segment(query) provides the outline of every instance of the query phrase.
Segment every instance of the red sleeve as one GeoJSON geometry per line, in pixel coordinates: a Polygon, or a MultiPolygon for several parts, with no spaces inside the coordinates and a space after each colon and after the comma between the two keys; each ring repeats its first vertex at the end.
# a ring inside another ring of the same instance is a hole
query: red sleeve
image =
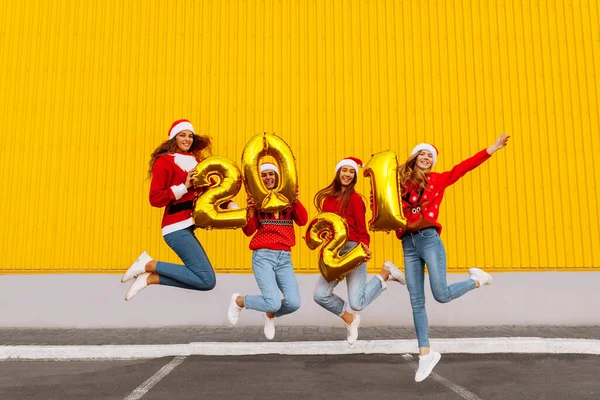
{"type": "Polygon", "coordinates": [[[468,172],[474,169],[490,158],[492,156],[484,149],[473,156],[463,161],[454,167],[449,171],[440,174],[439,181],[443,186],[443,187],[447,187],[453,184],[466,174],[468,172]]]}
{"type": "Polygon", "coordinates": [[[308,220],[308,214],[306,209],[299,200],[298,200],[293,203],[292,208],[292,212],[293,218],[295,222],[298,226],[304,226],[307,224],[308,220]]]}
{"type": "Polygon", "coordinates": [[[168,205],[171,201],[175,200],[175,196],[170,187],[172,176],[172,170],[167,162],[158,157],[153,166],[152,173],[152,178],[150,187],[149,198],[150,204],[154,207],[162,208],[168,205]]]}
{"type": "Polygon", "coordinates": [[[370,236],[367,229],[366,222],[366,207],[364,201],[360,195],[357,194],[351,198],[351,205],[354,215],[356,226],[357,231],[358,241],[365,244],[365,245],[369,246],[370,242],[370,236]]]}
{"type": "Polygon", "coordinates": [[[242,226],[242,230],[246,236],[251,236],[257,231],[259,224],[258,225],[258,220],[255,213],[253,217],[248,220],[247,224],[243,227],[242,226]]]}

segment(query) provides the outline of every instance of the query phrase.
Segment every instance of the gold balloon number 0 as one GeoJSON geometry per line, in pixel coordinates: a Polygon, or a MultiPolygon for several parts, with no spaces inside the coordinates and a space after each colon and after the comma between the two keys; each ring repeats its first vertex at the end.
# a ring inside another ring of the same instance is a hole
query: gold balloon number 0
{"type": "Polygon", "coordinates": [[[367,164],[364,171],[364,176],[370,178],[371,190],[371,209],[373,214],[372,218],[369,222],[369,229],[372,231],[394,231],[405,228],[407,222],[403,214],[401,206],[401,192],[398,174],[398,165],[396,153],[389,151],[376,153],[367,164]]]}
{"type": "Polygon", "coordinates": [[[361,243],[357,246],[342,256],[338,255],[340,251],[347,242],[348,230],[347,224],[344,218],[334,213],[324,212],[311,221],[307,228],[305,239],[309,248],[313,250],[322,245],[319,255],[319,266],[320,272],[326,281],[330,282],[343,279],[345,275],[351,272],[365,261],[366,257],[366,246],[361,243]]]}
{"type": "Polygon", "coordinates": [[[196,173],[194,183],[196,187],[203,187],[208,188],[197,198],[193,212],[194,222],[196,226],[210,230],[214,228],[219,229],[232,228],[239,228],[246,225],[246,209],[223,209],[219,206],[234,198],[240,190],[242,183],[241,174],[239,169],[234,162],[224,157],[216,156],[211,156],[200,162],[196,167],[196,173]]]}
{"type": "Polygon", "coordinates": [[[256,135],[246,144],[242,156],[242,174],[248,193],[254,200],[258,209],[267,212],[278,212],[288,207],[297,197],[298,188],[297,183],[297,173],[294,156],[288,144],[281,138],[273,134],[264,133],[256,135]],[[269,190],[264,186],[259,169],[259,163],[264,156],[274,157],[279,169],[277,188],[269,190]]]}

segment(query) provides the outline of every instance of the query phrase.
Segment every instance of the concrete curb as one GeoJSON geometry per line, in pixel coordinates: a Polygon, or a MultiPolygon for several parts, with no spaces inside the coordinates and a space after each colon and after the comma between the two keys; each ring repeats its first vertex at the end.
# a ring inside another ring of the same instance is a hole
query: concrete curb
{"type": "MultiPolygon", "coordinates": [[[[0,346],[0,361],[15,360],[118,360],[147,359],[163,357],[199,355],[214,356],[232,356],[269,354],[290,355],[333,355],[356,354],[400,354],[417,352],[416,340],[373,340],[371,341],[359,341],[353,345],[349,345],[344,341],[282,342],[239,342],[235,343],[219,342],[197,342],[185,344],[150,345],[97,345],[75,346],[38,346],[32,345],[0,346]]],[[[600,355],[600,340],[584,339],[541,338],[529,337],[506,337],[504,338],[471,338],[435,339],[431,341],[432,348],[445,354],[482,354],[505,353],[555,354],[585,354],[600,355]]]]}

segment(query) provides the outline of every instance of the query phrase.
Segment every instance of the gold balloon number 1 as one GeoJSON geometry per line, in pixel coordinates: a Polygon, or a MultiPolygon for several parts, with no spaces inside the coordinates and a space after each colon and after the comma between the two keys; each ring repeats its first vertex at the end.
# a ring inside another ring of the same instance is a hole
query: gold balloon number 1
{"type": "Polygon", "coordinates": [[[369,223],[369,229],[372,231],[394,231],[404,228],[407,222],[403,214],[401,206],[401,192],[398,174],[398,166],[397,157],[395,153],[391,151],[376,153],[367,164],[364,171],[364,176],[370,178],[371,192],[371,207],[373,215],[369,223]]]}

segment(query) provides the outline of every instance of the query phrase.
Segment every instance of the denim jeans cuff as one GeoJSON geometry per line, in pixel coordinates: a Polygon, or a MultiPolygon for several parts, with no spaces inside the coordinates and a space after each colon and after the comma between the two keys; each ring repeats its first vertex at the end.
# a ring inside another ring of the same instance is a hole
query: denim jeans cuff
{"type": "Polygon", "coordinates": [[[342,310],[339,314],[337,314],[340,318],[347,310],[347,302],[343,300],[342,299],[343,303],[342,310]]]}
{"type": "Polygon", "coordinates": [[[386,282],[384,280],[381,275],[377,274],[376,277],[380,280],[382,288],[382,290],[386,290],[387,286],[386,282]]]}

